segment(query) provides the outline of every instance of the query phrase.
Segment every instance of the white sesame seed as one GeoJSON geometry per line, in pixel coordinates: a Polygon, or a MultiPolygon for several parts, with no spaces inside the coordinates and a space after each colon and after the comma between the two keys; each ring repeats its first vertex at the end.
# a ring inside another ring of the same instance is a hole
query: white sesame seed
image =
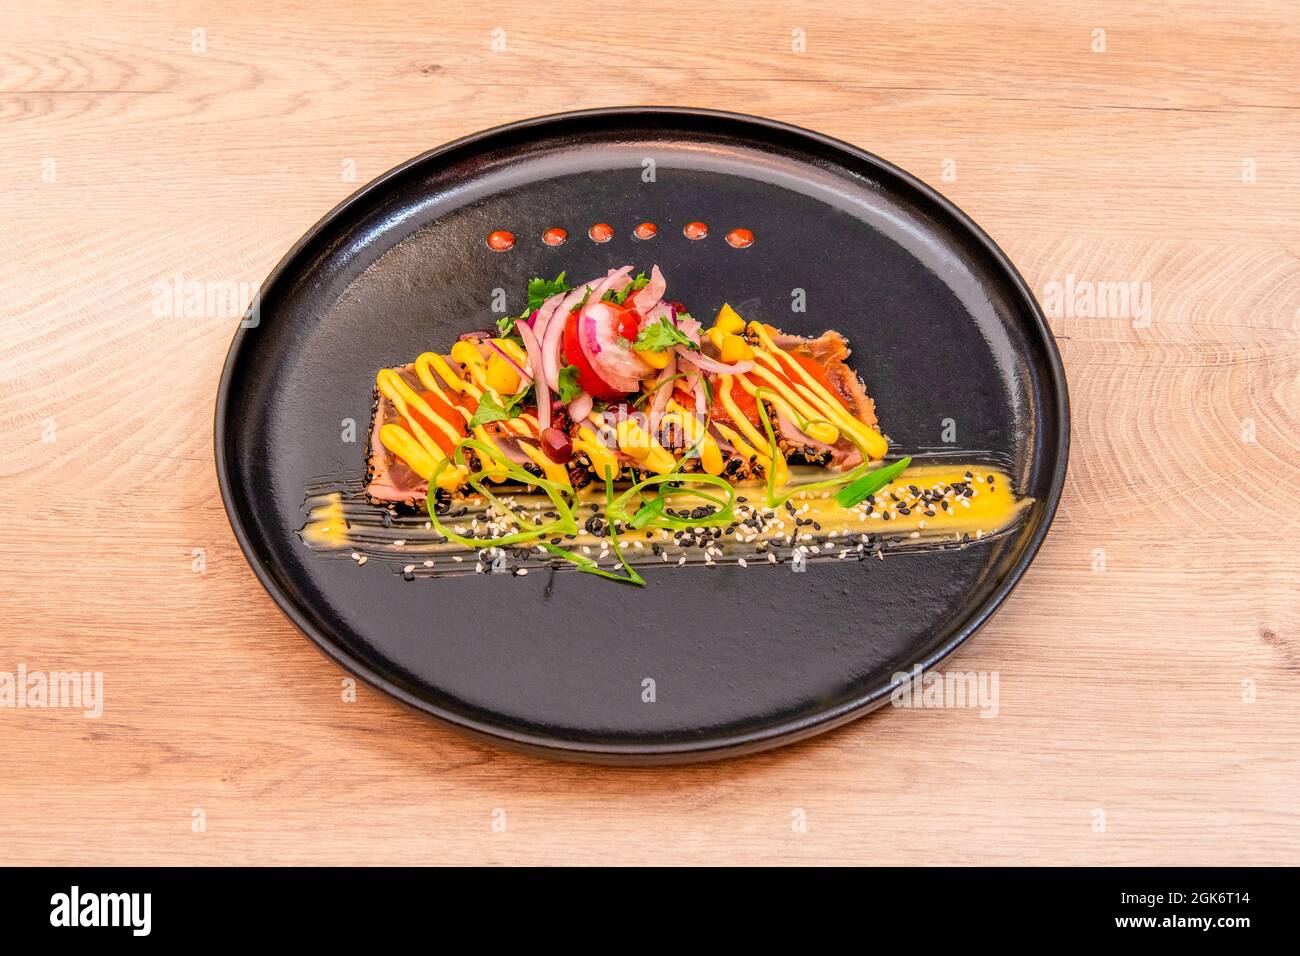
{"type": "Polygon", "coordinates": [[[453,555],[453,560],[458,563],[463,562],[464,558],[459,555],[453,555]]]}
{"type": "Polygon", "coordinates": [[[528,574],[528,570],[525,568],[520,568],[516,571],[518,576],[525,576],[528,574]]]}
{"type": "Polygon", "coordinates": [[[412,573],[415,569],[415,565],[406,565],[403,569],[404,573],[408,574],[412,573]]]}
{"type": "Polygon", "coordinates": [[[362,554],[357,561],[358,566],[364,565],[367,561],[368,557],[362,554]]]}
{"type": "Polygon", "coordinates": [[[749,567],[746,561],[744,558],[738,558],[738,565],[743,568],[749,567]]]}

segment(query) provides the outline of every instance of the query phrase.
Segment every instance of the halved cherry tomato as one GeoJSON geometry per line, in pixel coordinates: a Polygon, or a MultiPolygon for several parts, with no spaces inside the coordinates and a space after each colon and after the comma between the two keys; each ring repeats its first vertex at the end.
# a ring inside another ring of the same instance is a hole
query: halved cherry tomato
{"type": "Polygon", "coordinates": [[[608,302],[609,307],[617,313],[615,320],[616,330],[619,335],[630,343],[634,342],[640,330],[641,317],[633,306],[626,304],[619,306],[612,302],[608,302]]]}
{"type": "MultiPolygon", "coordinates": [[[[579,385],[595,399],[609,401],[627,394],[608,384],[597,374],[586,357],[579,343],[578,332],[578,311],[574,310],[567,318],[563,333],[562,346],[563,355],[566,363],[575,366],[579,385]]],[[[620,335],[625,319],[620,317],[620,335]]],[[[636,314],[633,309],[632,316],[636,314]]]]}

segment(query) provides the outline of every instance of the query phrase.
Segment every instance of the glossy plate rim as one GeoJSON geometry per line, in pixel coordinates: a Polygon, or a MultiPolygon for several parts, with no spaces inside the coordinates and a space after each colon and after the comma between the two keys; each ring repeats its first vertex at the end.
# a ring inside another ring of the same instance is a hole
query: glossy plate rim
{"type": "MultiPolygon", "coordinates": [[[[1012,591],[1037,554],[1054,520],[1066,477],[1070,439],[1070,410],[1065,372],[1056,342],[1036,297],[1007,255],[972,218],[931,186],[901,168],[864,149],[816,131],[772,119],[723,110],[665,106],[630,106],[567,111],[506,123],[461,137],[412,157],[360,187],[313,224],[284,255],[261,284],[253,308],[273,290],[306,247],[332,223],[411,168],[504,133],[517,133],[561,122],[584,121],[652,115],[745,123],[764,133],[807,140],[895,178],[933,202],[976,242],[1003,272],[1010,289],[1023,304],[1046,351],[1045,373],[1057,398],[1054,407],[1043,406],[1042,415],[1056,418],[1059,441],[1043,454],[1053,455],[1049,493],[1041,501],[1043,511],[1021,554],[991,593],[948,641],[918,664],[926,672],[945,659],[984,625],[1012,591]]],[[[250,330],[242,321],[227,352],[216,394],[213,441],[218,484],[227,518],[248,564],[282,612],[333,662],[393,699],[469,737],[526,754],[577,762],[629,765],[662,765],[701,762],[753,753],[785,745],[837,728],[883,705],[894,685],[870,688],[853,700],[764,729],[671,744],[623,744],[562,740],[511,730],[449,711],[402,689],[340,648],[331,636],[318,630],[276,583],[274,576],[256,552],[235,500],[225,443],[232,379],[250,330]]]]}

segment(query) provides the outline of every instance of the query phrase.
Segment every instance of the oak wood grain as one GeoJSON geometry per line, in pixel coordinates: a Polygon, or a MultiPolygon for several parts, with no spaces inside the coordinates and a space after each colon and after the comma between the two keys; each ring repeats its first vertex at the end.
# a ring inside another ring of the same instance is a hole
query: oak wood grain
{"type": "Polygon", "coordinates": [[[854,862],[859,863],[1300,863],[1300,575],[1296,568],[1300,440],[1300,23],[1285,2],[1177,4],[716,3],[694,7],[644,0],[615,15],[621,22],[663,24],[647,57],[603,57],[609,4],[446,4],[24,3],[0,2],[0,243],[0,669],[102,670],[107,703],[99,720],[68,710],[0,709],[0,855],[20,863],[854,862]],[[174,277],[257,284],[304,229],[360,184],[427,147],[500,122],[564,109],[641,103],[706,106],[767,115],[830,133],[878,153],[928,180],[973,215],[1010,254],[1041,298],[1066,281],[1150,283],[1150,316],[1053,315],[1070,382],[1074,419],[1071,471],[1060,515],[1043,551],[1006,607],[952,663],[1001,674],[1000,711],[888,709],[815,741],[734,762],[669,770],[616,770],[543,763],[463,741],[364,688],[344,703],[340,673],[290,627],[255,581],[224,518],[212,466],[211,408],[233,321],[156,317],[153,284],[174,277]]]}

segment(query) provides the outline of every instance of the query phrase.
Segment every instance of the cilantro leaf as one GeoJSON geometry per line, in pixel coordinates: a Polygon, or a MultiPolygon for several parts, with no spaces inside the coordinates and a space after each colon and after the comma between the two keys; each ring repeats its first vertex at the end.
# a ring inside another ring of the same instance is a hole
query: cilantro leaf
{"type": "Polygon", "coordinates": [[[469,423],[470,428],[497,421],[514,419],[519,408],[532,393],[533,389],[529,386],[502,403],[491,390],[485,390],[481,395],[476,409],[469,423]]]}
{"type": "Polygon", "coordinates": [[[521,320],[525,320],[549,298],[555,295],[567,292],[571,290],[566,281],[566,272],[561,272],[554,280],[547,280],[537,277],[531,278],[527,285],[527,305],[519,315],[502,317],[497,320],[496,325],[502,337],[511,335],[517,322],[521,320]]]}
{"type": "Polygon", "coordinates": [[[567,365],[559,370],[557,383],[560,402],[566,404],[578,396],[583,391],[577,380],[577,367],[573,365],[567,365]]]}
{"type": "Polygon", "coordinates": [[[621,291],[616,293],[610,293],[605,296],[619,305],[625,304],[628,298],[638,292],[649,284],[649,279],[644,272],[640,272],[632,281],[632,282],[621,291]]]}
{"type": "Polygon", "coordinates": [[[698,345],[664,316],[657,321],[649,324],[641,329],[633,345],[635,351],[661,351],[677,345],[683,345],[692,350],[698,350],[698,345]]]}
{"type": "Polygon", "coordinates": [[[561,272],[555,279],[550,281],[539,278],[530,279],[528,285],[528,304],[526,315],[539,308],[546,300],[555,295],[570,291],[571,287],[566,283],[566,272],[561,272]]]}

